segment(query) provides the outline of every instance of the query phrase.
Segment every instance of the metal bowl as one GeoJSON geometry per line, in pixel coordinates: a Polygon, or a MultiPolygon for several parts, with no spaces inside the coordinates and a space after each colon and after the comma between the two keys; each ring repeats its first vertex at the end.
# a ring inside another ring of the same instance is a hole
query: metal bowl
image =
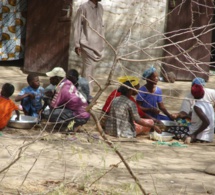
{"type": "Polygon", "coordinates": [[[178,126],[178,123],[174,121],[170,121],[162,120],[161,121],[164,125],[165,126],[169,127],[172,126],[178,126]]]}
{"type": "Polygon", "coordinates": [[[165,131],[169,129],[169,127],[172,127],[180,125],[176,122],[175,121],[171,121],[161,120],[162,124],[156,124],[154,125],[159,126],[162,131],[165,131]]]}
{"type": "Polygon", "coordinates": [[[38,123],[38,118],[36,117],[21,115],[20,116],[20,120],[15,120],[16,116],[17,115],[13,115],[10,120],[7,126],[10,127],[20,129],[31,129],[34,125],[38,123]]]}
{"type": "Polygon", "coordinates": [[[174,135],[170,133],[164,132],[163,132],[160,134],[154,131],[155,132],[150,133],[150,139],[151,139],[163,142],[170,141],[172,140],[174,135]]]}

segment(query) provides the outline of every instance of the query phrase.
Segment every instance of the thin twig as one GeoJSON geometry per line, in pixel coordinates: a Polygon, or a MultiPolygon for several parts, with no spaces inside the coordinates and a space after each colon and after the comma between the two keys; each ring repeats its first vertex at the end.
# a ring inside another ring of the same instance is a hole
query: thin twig
{"type": "Polygon", "coordinates": [[[20,186],[21,187],[24,183],[26,180],[32,169],[35,165],[37,161],[43,150],[41,150],[38,156],[35,160],[31,167],[28,171],[27,174],[26,174],[24,179],[20,186]]]}
{"type": "Polygon", "coordinates": [[[142,186],[139,180],[135,175],[129,165],[126,161],[123,156],[117,149],[112,142],[109,141],[105,135],[101,126],[98,119],[92,111],[91,110],[89,111],[95,122],[97,127],[97,129],[100,134],[105,141],[114,151],[119,157],[122,161],[128,171],[133,179],[134,179],[135,183],[137,184],[141,191],[144,195],[147,195],[146,192],[142,186]]]}

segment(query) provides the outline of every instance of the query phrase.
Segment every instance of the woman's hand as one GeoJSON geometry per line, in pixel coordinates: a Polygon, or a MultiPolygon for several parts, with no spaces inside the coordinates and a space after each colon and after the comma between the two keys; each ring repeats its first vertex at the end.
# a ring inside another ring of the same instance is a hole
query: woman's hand
{"type": "Polygon", "coordinates": [[[162,131],[158,126],[154,126],[154,130],[158,133],[161,134],[162,132],[162,131]]]}
{"type": "Polygon", "coordinates": [[[175,114],[171,114],[170,113],[169,118],[174,121],[176,118],[177,120],[177,116],[175,114]]]}
{"type": "Polygon", "coordinates": [[[179,113],[175,113],[170,115],[174,120],[178,118],[180,118],[180,114],[179,113]]]}
{"type": "Polygon", "coordinates": [[[160,113],[160,110],[155,108],[151,108],[150,107],[149,112],[153,113],[157,115],[160,113]]]}
{"type": "Polygon", "coordinates": [[[159,125],[164,125],[162,121],[156,119],[154,122],[159,125]]]}

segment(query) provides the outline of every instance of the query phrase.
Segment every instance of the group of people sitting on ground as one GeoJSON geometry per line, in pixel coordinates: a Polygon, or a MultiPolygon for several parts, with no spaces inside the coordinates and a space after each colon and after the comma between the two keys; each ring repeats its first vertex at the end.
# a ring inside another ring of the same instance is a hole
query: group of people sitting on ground
{"type": "Polygon", "coordinates": [[[196,142],[196,141],[201,142],[213,142],[214,132],[214,116],[215,90],[207,88],[204,88],[205,84],[205,80],[201,78],[197,77],[198,78],[193,79],[191,86],[191,90],[186,96],[182,103],[180,112],[174,115],[175,118],[180,119],[184,119],[185,126],[181,126],[177,128],[172,127],[169,132],[173,133],[178,137],[184,137],[185,143],[196,142]]]}
{"type": "MultiPolygon", "coordinates": [[[[66,74],[62,67],[56,67],[51,71],[46,73],[47,76],[50,77],[50,84],[44,89],[40,84],[39,76],[37,74],[33,73],[28,74],[27,79],[28,86],[23,88],[15,98],[15,102],[21,102],[21,108],[24,114],[30,116],[47,119],[51,122],[59,122],[68,124],[70,121],[74,121],[73,130],[86,123],[90,117],[90,114],[85,110],[88,104],[90,99],[89,88],[89,84],[87,80],[79,76],[79,73],[74,69],[69,70],[66,74]]],[[[6,82],[2,87],[0,99],[0,108],[1,112],[0,123],[0,130],[4,128],[7,124],[10,119],[12,112],[15,111],[17,115],[17,120],[19,120],[20,113],[18,108],[13,101],[8,98],[14,93],[14,86],[6,82]]]]}
{"type": "MultiPolygon", "coordinates": [[[[157,85],[159,78],[155,68],[152,67],[143,72],[143,78],[146,82],[145,86],[140,87],[139,78],[132,76],[119,77],[120,87],[112,92],[107,99],[102,110],[101,126],[103,127],[105,133],[117,137],[122,137],[131,138],[141,134],[149,133],[151,131],[162,132],[161,128],[163,120],[180,120],[188,121],[186,125],[170,127],[167,131],[174,134],[176,139],[181,139],[188,143],[197,141],[206,142],[212,142],[214,131],[214,114],[213,105],[215,101],[215,90],[204,88],[205,83],[204,79],[198,77],[193,80],[190,92],[183,101],[180,112],[171,114],[166,109],[162,99],[162,91],[157,85]]],[[[28,86],[23,88],[15,99],[16,102],[21,102],[22,109],[25,115],[37,117],[41,117],[51,122],[62,122],[68,124],[72,121],[74,121],[73,131],[82,125],[87,123],[91,115],[86,110],[90,99],[89,88],[89,84],[87,80],[79,76],[78,72],[73,68],[66,73],[61,67],[57,67],[45,74],[50,78],[50,85],[45,88],[41,87],[38,75],[33,73],[28,74],[27,78],[28,86]]],[[[0,108],[2,115],[0,119],[0,129],[4,128],[9,120],[13,111],[17,113],[17,121],[19,118],[19,108],[8,98],[14,93],[14,86],[6,82],[2,87],[0,99],[0,108]]]]}
{"type": "Polygon", "coordinates": [[[214,134],[214,112],[213,107],[215,100],[215,90],[209,89],[203,87],[205,83],[204,79],[198,77],[193,80],[190,92],[183,101],[180,112],[171,114],[166,109],[162,99],[162,90],[157,85],[159,78],[155,68],[151,67],[144,72],[142,78],[146,80],[146,84],[139,88],[139,78],[130,76],[120,77],[117,79],[121,84],[121,86],[110,94],[105,103],[102,110],[101,125],[106,133],[112,136],[129,138],[152,131],[155,131],[161,134],[162,121],[167,120],[177,120],[180,125],[167,128],[167,132],[174,134],[174,138],[181,139],[186,143],[195,142],[212,142],[214,134]],[[136,99],[135,101],[134,96],[137,95],[136,99]],[[180,121],[187,121],[187,123],[183,122],[180,121]]]}

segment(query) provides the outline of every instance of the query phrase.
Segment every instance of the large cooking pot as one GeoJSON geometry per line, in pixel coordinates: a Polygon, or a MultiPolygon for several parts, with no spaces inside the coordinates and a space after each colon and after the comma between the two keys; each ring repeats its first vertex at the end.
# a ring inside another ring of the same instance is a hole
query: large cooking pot
{"type": "Polygon", "coordinates": [[[17,115],[13,115],[10,120],[7,126],[10,127],[20,129],[31,129],[34,125],[38,123],[38,118],[36,117],[21,115],[20,116],[20,120],[15,120],[16,116],[17,115]]]}

